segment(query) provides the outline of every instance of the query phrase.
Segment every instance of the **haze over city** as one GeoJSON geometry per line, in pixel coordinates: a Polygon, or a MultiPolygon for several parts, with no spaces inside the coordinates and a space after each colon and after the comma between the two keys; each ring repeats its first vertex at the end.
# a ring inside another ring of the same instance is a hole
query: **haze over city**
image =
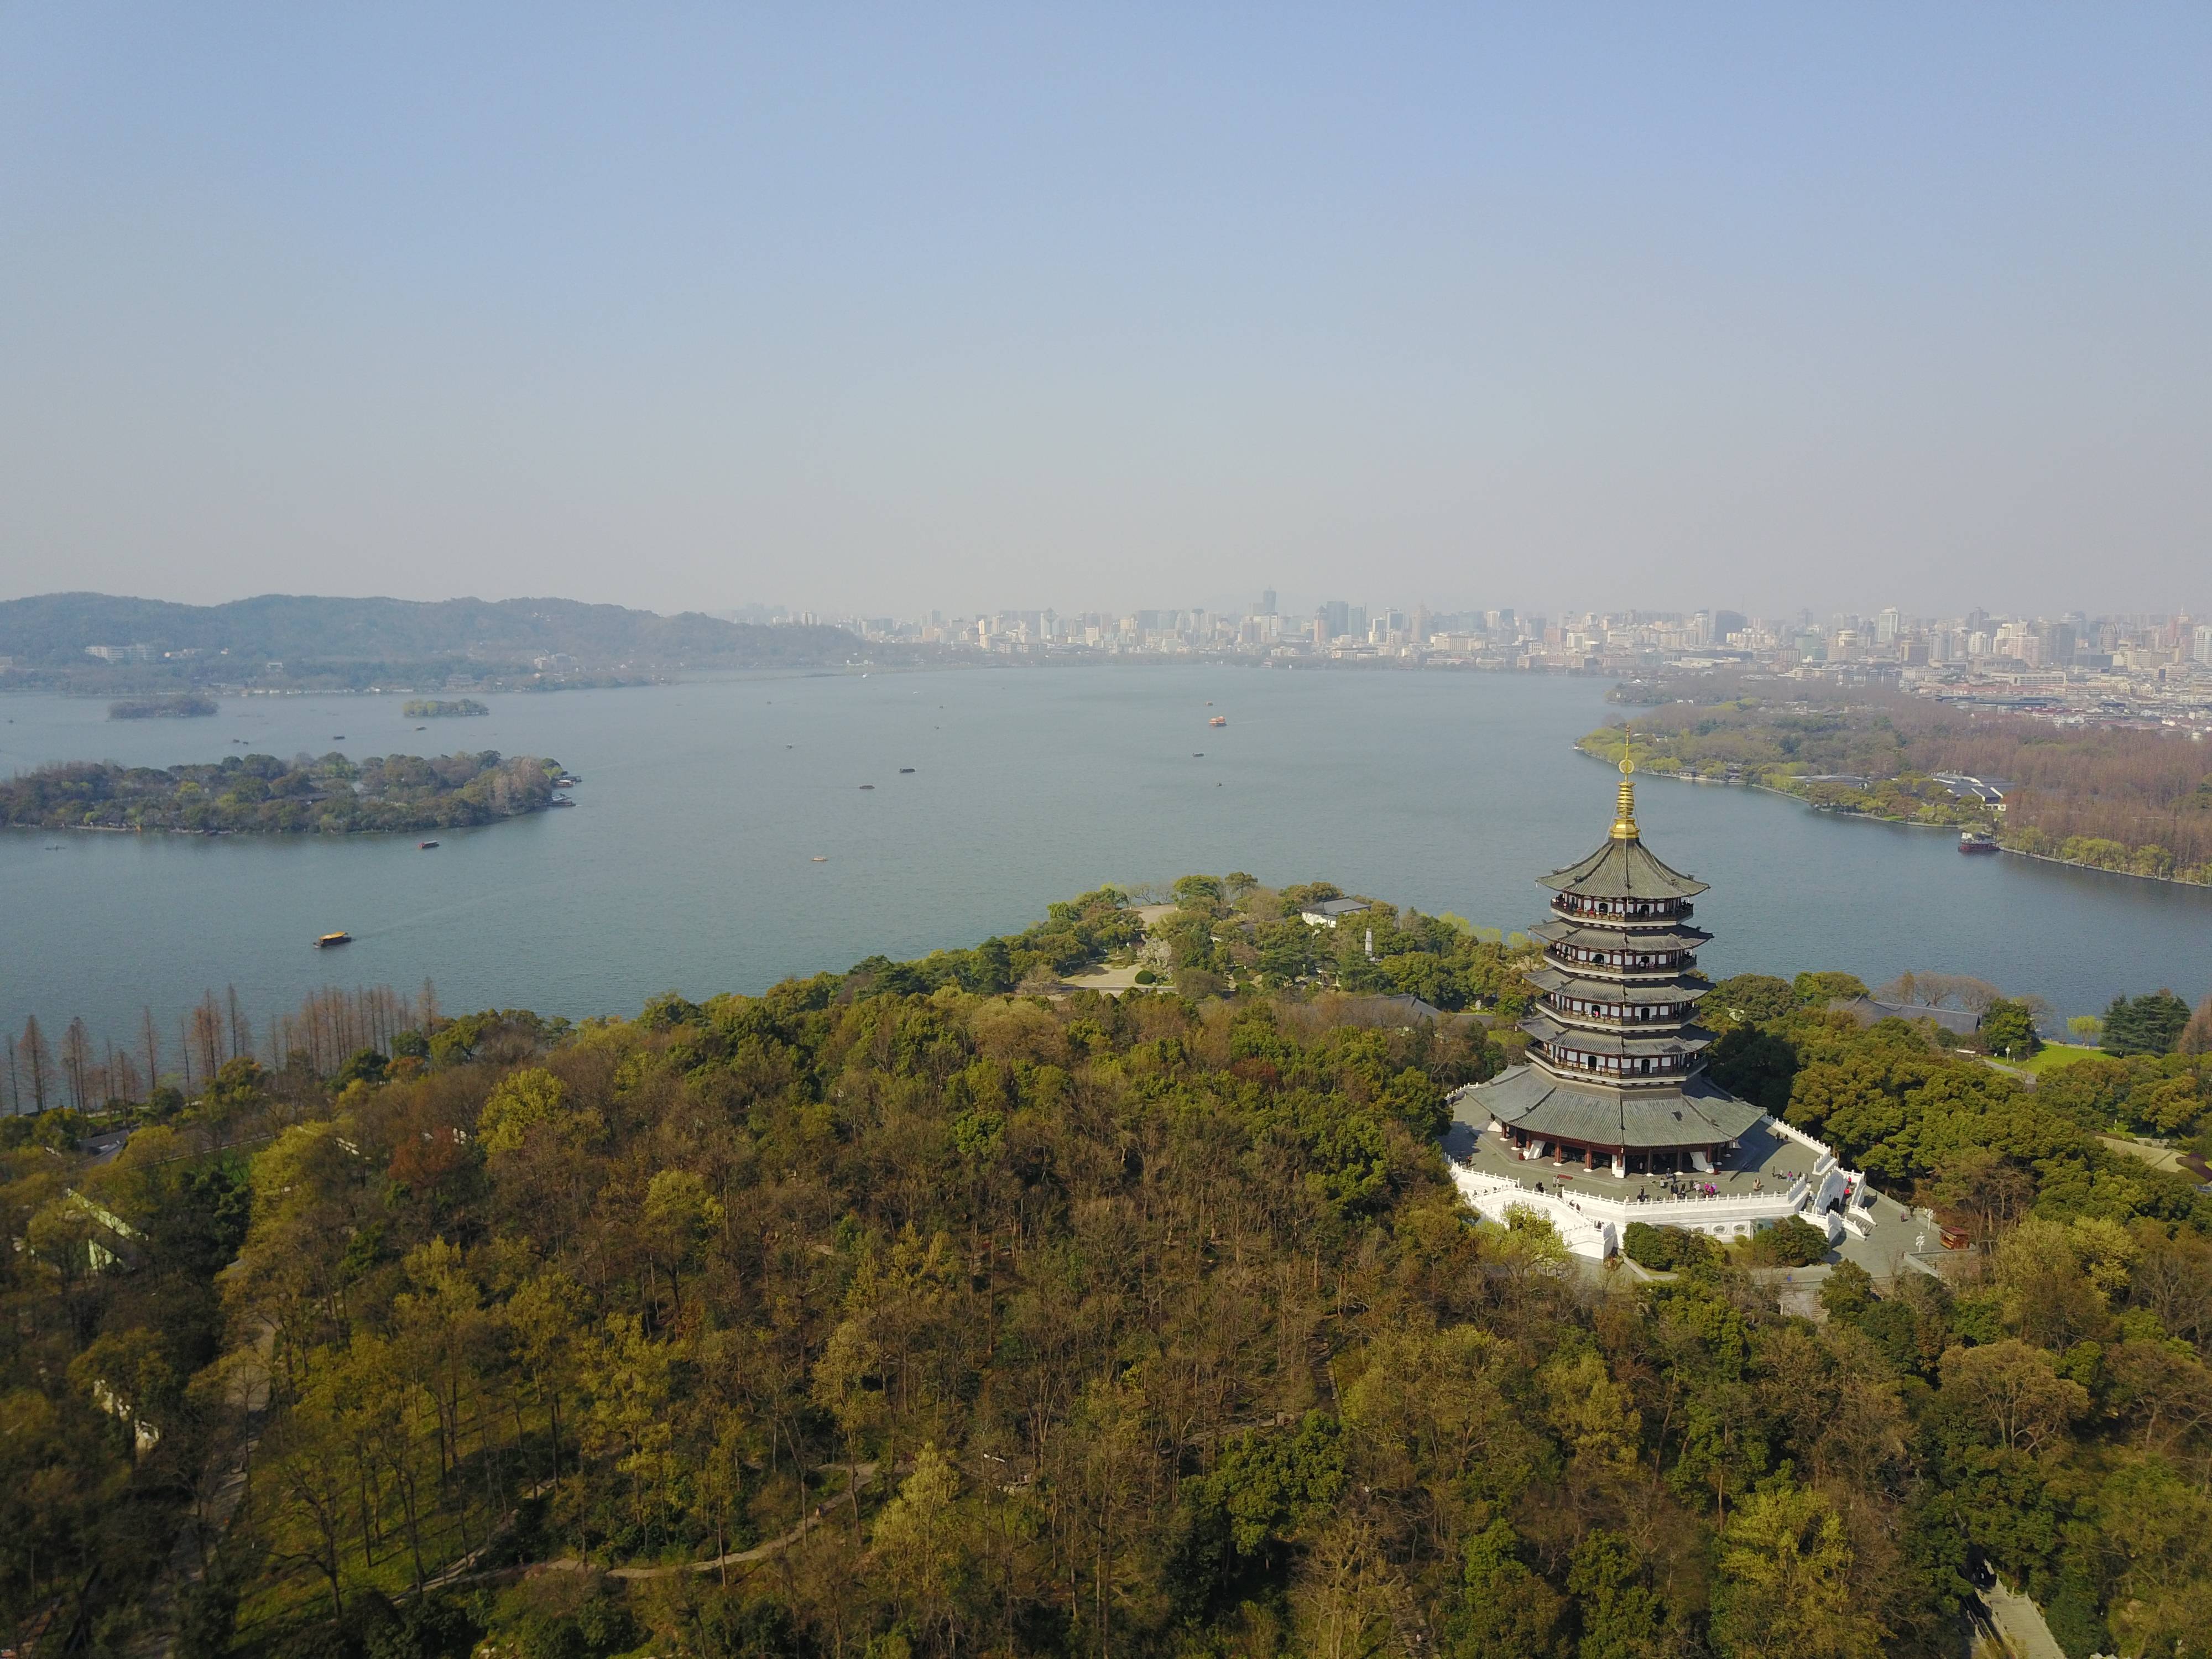
{"type": "Polygon", "coordinates": [[[270,591],[429,598],[551,594],[672,611],[768,603],[841,615],[1249,605],[1260,591],[1559,614],[1568,605],[2047,614],[2212,610],[2212,374],[2203,287],[2212,168],[2201,89],[2212,20],[2200,9],[1932,10],[1591,9],[1473,20],[1434,10],[629,14],[396,6],[357,12],[14,7],[0,16],[0,597],[76,588],[204,603],[270,591]]]}

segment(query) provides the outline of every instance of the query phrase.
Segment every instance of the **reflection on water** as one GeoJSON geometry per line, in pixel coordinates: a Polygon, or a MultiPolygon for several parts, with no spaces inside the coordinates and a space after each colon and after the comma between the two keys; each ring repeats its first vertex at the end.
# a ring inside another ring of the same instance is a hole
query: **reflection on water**
{"type": "MultiPolygon", "coordinates": [[[[0,832],[0,1022],[64,1023],[74,1013],[121,1039],[149,1004],[166,1024],[204,988],[234,983],[258,1022],[326,981],[410,987],[432,976],[447,1006],[525,1006],[573,1015],[631,1011],[656,991],[747,990],[877,953],[907,956],[1024,926],[1051,901],[1095,885],[1243,868],[1273,884],[1324,877],[1375,896],[1511,927],[1540,918],[1535,874],[1585,854],[1607,830],[1614,776],[1570,745],[1606,714],[1601,681],[1450,674],[1291,672],[1200,666],[740,678],[641,690],[495,696],[488,719],[406,720],[399,696],[232,699],[214,720],[106,723],[102,703],[21,696],[0,700],[0,769],[88,757],[154,764],[258,750],[369,753],[489,748],[554,757],[583,776],[577,810],[440,836],[440,850],[418,852],[415,836],[255,839],[0,832]],[[343,927],[357,939],[340,953],[314,951],[313,936],[343,927]]],[[[1712,884],[1698,917],[1719,936],[1704,960],[1714,974],[1832,965],[1879,982],[1905,968],[1972,973],[2076,1012],[2100,1009],[2114,992],[2169,985],[2192,1000],[2212,984],[2212,892],[2008,858],[1961,859],[1951,835],[1821,817],[1772,795],[1655,780],[1638,791],[1646,837],[1663,858],[1712,884]]]]}

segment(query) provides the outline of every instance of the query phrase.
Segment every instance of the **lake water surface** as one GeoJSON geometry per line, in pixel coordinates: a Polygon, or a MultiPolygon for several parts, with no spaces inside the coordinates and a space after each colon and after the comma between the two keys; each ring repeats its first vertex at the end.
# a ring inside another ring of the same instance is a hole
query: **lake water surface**
{"type": "MultiPolygon", "coordinates": [[[[1607,715],[1603,682],[1522,676],[1152,667],[728,678],[635,690],[491,696],[489,717],[416,722],[400,714],[400,696],[227,699],[217,719],[108,722],[104,703],[24,695],[0,698],[0,774],[61,758],[164,764],[245,752],[434,753],[464,748],[554,757],[583,777],[575,810],[440,836],[434,853],[408,836],[223,838],[0,830],[0,1023],[15,1030],[33,1012],[52,1035],[74,1015],[124,1041],[148,1005],[167,1028],[204,988],[235,985],[257,1026],[318,985],[436,984],[447,1009],[514,1005],[574,1016],[632,1011],[655,992],[757,991],[783,976],[969,943],[1036,921],[1049,902],[1091,887],[1244,869],[1273,884],[1321,878],[1375,896],[1510,928],[1541,919],[1537,874],[1583,856],[1607,834],[1615,776],[1570,745],[1607,715]],[[343,927],[357,943],[319,953],[313,936],[343,927]]],[[[2212,892],[2007,858],[1960,858],[1951,835],[1821,817],[1775,796],[1653,781],[1638,792],[1647,842],[1668,861],[1711,884],[1698,915],[1718,936],[1703,960],[1714,975],[1835,966],[1877,983],[1905,969],[1972,973],[2075,1012],[2099,1011],[2114,993],[2169,986],[2193,1001],[2212,985],[2212,892]]]]}

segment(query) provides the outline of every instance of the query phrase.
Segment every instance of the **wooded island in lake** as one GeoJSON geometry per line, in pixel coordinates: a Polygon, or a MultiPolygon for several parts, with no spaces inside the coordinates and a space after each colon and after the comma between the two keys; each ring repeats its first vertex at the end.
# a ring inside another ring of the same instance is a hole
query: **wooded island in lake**
{"type": "Polygon", "coordinates": [[[486,716],[490,713],[489,706],[473,698],[447,699],[410,699],[403,705],[403,715],[410,718],[445,718],[486,716]]]}
{"type": "Polygon", "coordinates": [[[108,712],[109,720],[130,720],[159,718],[201,718],[215,716],[219,711],[219,705],[213,698],[187,692],[122,700],[111,703],[108,712]]]}
{"type": "Polygon", "coordinates": [[[488,750],[434,757],[373,757],[357,764],[338,752],[283,760],[267,755],[228,756],[219,763],[182,764],[166,769],[122,766],[112,761],[49,765],[0,783],[0,825],[37,828],[270,834],[414,830],[480,824],[540,811],[552,805],[558,763],[533,757],[509,757],[488,750]]]}

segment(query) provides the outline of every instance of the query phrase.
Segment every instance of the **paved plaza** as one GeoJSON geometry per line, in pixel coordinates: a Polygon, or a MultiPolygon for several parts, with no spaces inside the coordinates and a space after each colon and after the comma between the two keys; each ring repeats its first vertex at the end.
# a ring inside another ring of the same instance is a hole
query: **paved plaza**
{"type": "MultiPolygon", "coordinates": [[[[1713,1173],[1677,1178],[1662,1176],[1613,1177],[1607,1164],[1592,1171],[1577,1164],[1554,1165],[1548,1158],[1523,1162],[1508,1141],[1471,1117],[1480,1110],[1474,1098],[1461,1102],[1442,1145],[1448,1157],[1480,1173],[1498,1176],[1571,1197],[1579,1192],[1618,1201],[1632,1201],[1641,1194],[1656,1202],[1668,1196],[1672,1181],[1711,1184],[1720,1197],[1756,1197],[1787,1192],[1796,1176],[1811,1176],[1817,1154],[1763,1124],[1749,1132],[1713,1173]]],[[[1829,1259],[1851,1261],[1881,1280],[1908,1270],[1908,1258],[1918,1254],[1936,1261],[1942,1254],[1935,1225],[1917,1219],[1896,1200],[1878,1193],[1866,1217],[1872,1229],[1864,1239],[1847,1230],[1829,1259]]],[[[1814,1285],[1826,1276],[1825,1267],[1798,1270],[1794,1278],[1803,1285],[1814,1285]]],[[[1663,1224],[1680,1214],[1654,1213],[1654,1224],[1663,1224]]]]}
{"type": "Polygon", "coordinates": [[[1641,1191],[1654,1199],[1669,1195],[1670,1184],[1711,1184],[1720,1196],[1747,1197],[1785,1192],[1796,1175],[1810,1176],[1818,1154],[1761,1125],[1745,1133],[1735,1152],[1726,1154],[1711,1174],[1631,1176],[1617,1179],[1603,1160],[1594,1171],[1577,1163],[1554,1164],[1549,1157],[1524,1162],[1504,1138],[1490,1131],[1477,1096],[1455,1106],[1455,1121],[1443,1140],[1447,1154],[1481,1172],[1508,1176],[1532,1186],[1540,1180],[1547,1188],[1574,1192],[1580,1189],[1615,1200],[1633,1199],[1641,1191]]]}

